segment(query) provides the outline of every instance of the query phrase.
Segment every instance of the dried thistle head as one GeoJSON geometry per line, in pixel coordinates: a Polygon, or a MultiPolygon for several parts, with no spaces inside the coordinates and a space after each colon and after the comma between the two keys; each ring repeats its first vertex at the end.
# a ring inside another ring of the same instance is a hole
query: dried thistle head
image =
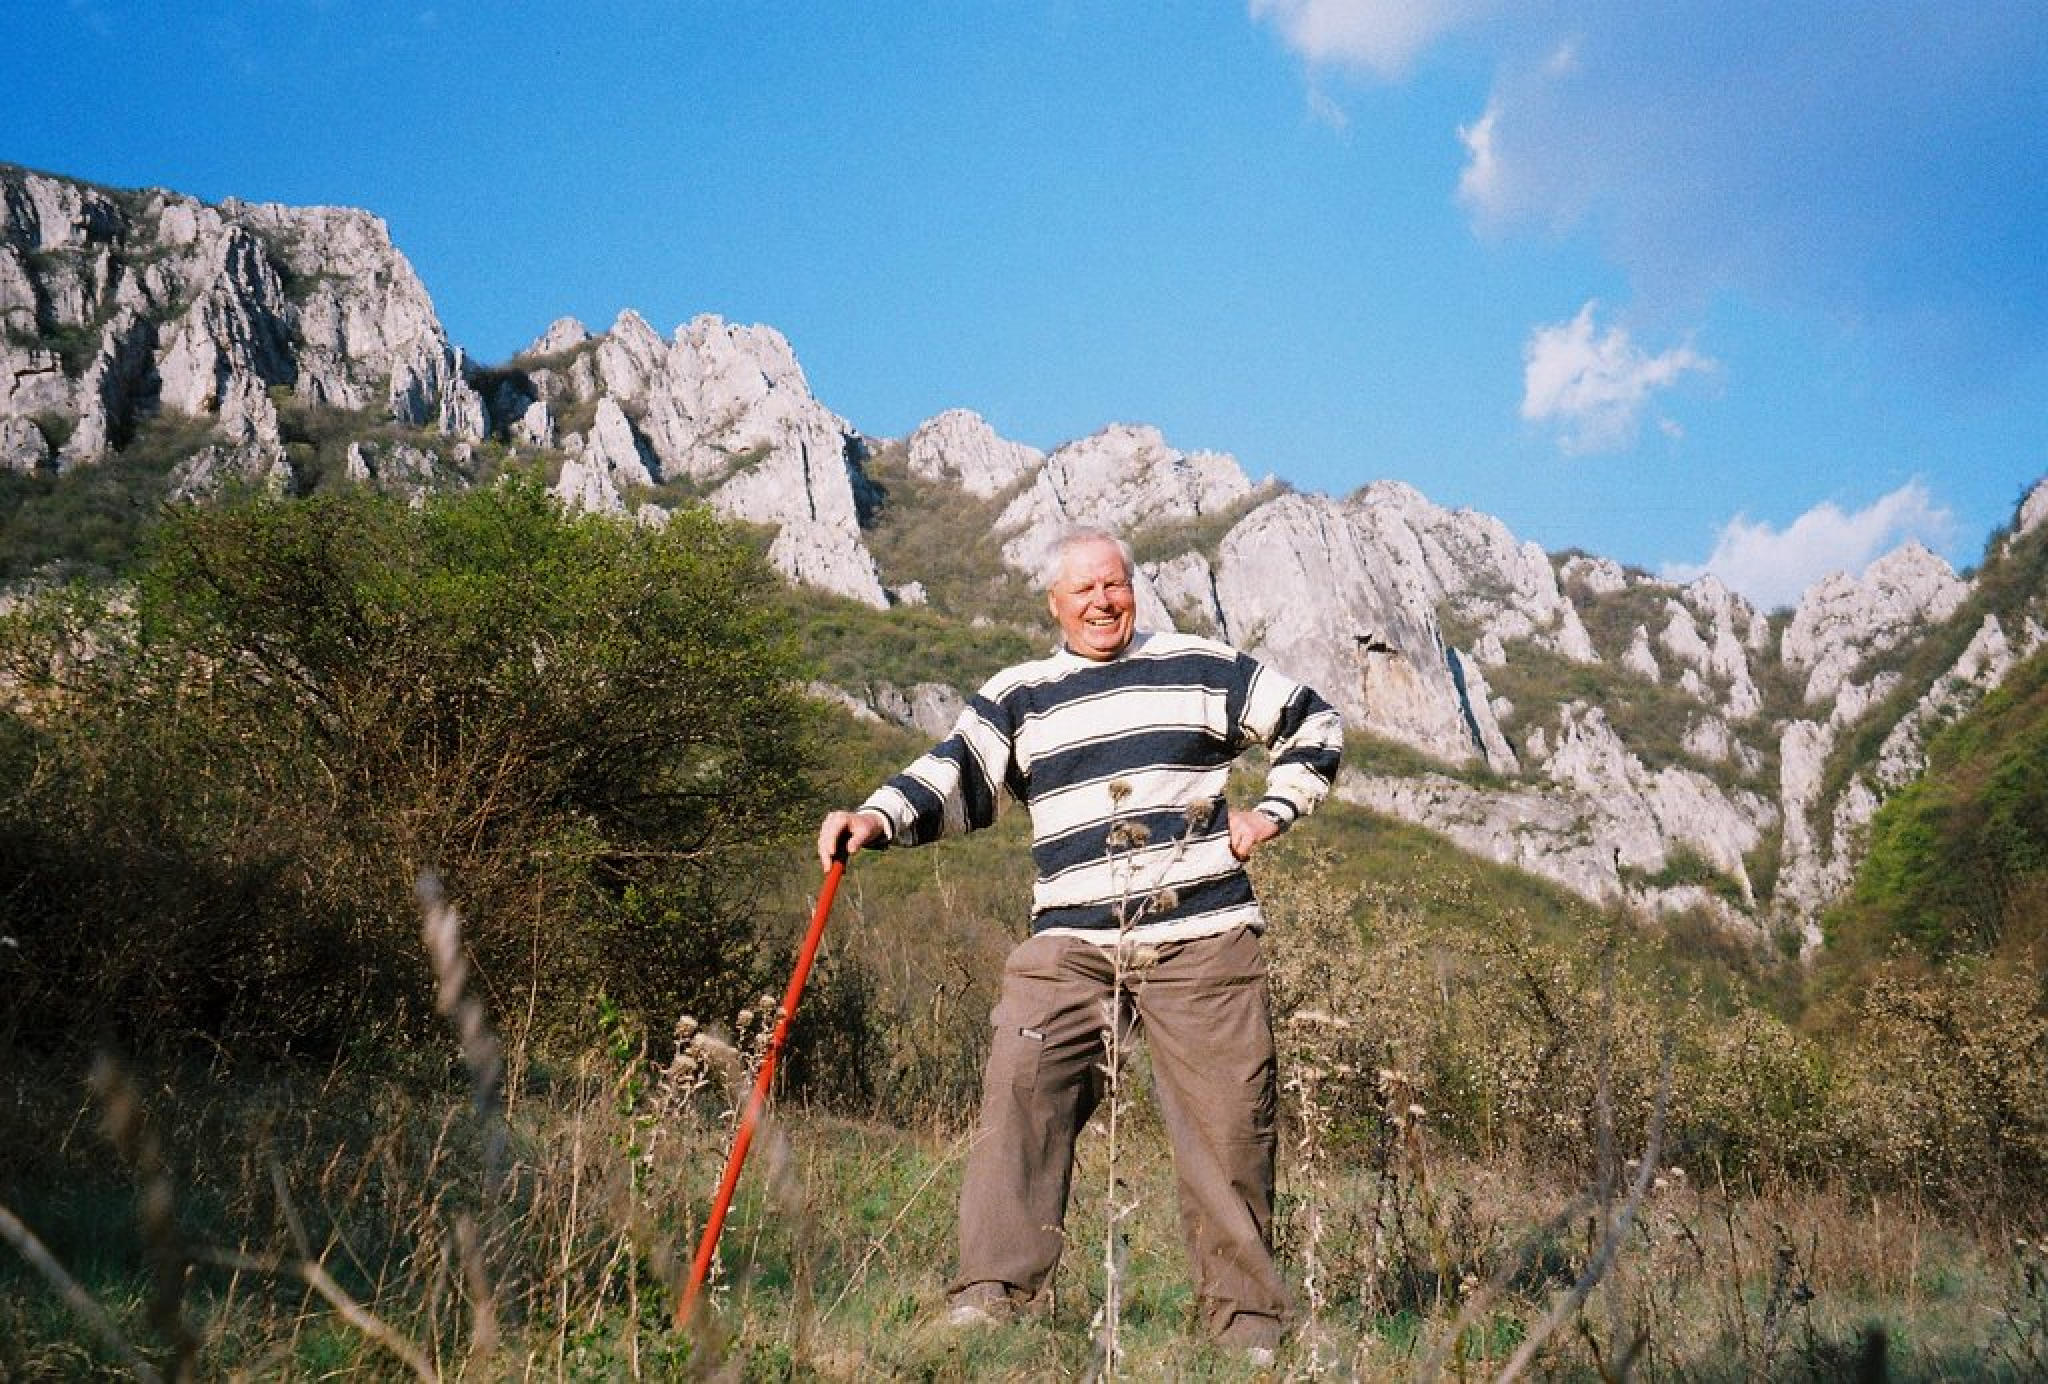
{"type": "Polygon", "coordinates": [[[1122,962],[1126,970],[1144,970],[1156,965],[1161,958],[1162,953],[1158,947],[1145,944],[1125,945],[1121,950],[1122,962]]]}
{"type": "Polygon", "coordinates": [[[1201,832],[1209,826],[1214,816],[1214,804],[1206,799],[1188,804],[1184,816],[1189,829],[1194,832],[1201,832]]]}
{"type": "Polygon", "coordinates": [[[1149,843],[1151,837],[1149,829],[1143,823],[1129,822],[1119,822],[1110,828],[1105,841],[1107,848],[1112,851],[1125,851],[1137,849],[1149,843]]]}
{"type": "Polygon", "coordinates": [[[1112,805],[1119,805],[1131,797],[1132,789],[1128,781],[1123,779],[1114,779],[1107,786],[1107,791],[1112,805]]]}

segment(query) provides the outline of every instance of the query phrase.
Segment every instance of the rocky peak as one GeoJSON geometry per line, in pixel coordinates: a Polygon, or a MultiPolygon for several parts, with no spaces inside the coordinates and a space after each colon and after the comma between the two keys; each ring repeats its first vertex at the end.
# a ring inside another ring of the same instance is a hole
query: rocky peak
{"type": "MultiPolygon", "coordinates": [[[[860,534],[860,515],[867,481],[858,466],[867,446],[847,422],[816,401],[788,340],[771,327],[733,325],[711,314],[694,318],[667,341],[630,309],[602,336],[592,337],[574,320],[560,319],[530,351],[528,375],[539,401],[515,400],[527,420],[533,402],[594,404],[591,428],[560,438],[573,463],[564,467],[556,492],[570,503],[609,510],[627,507],[625,496],[671,480],[692,484],[723,515],[777,528],[769,559],[790,578],[879,607],[889,603],[860,534]]],[[[531,430],[546,419],[521,423],[531,430]]]]}
{"type": "Polygon", "coordinates": [[[36,252],[83,249],[93,242],[107,242],[117,233],[121,217],[113,201],[101,190],[71,181],[39,175],[12,165],[0,165],[0,205],[4,205],[8,236],[36,252]]]}
{"type": "Polygon", "coordinates": [[[1519,542],[1501,520],[1470,510],[1448,510],[1432,503],[1410,485],[1383,481],[1370,484],[1355,494],[1347,506],[1360,524],[1420,588],[1431,605],[1441,603],[1460,623],[1482,635],[1488,662],[1500,663],[1507,643],[1524,640],[1552,649],[1577,663],[1599,660],[1576,609],[1565,596],[1549,556],[1536,544],[1519,542]]]}
{"type": "Polygon", "coordinates": [[[555,319],[544,333],[521,352],[518,358],[548,358],[568,354],[592,340],[591,333],[582,322],[570,316],[555,319]]]}
{"type": "Polygon", "coordinates": [[[1840,572],[1823,579],[1802,596],[1780,641],[1780,658],[1787,667],[1807,672],[1805,699],[1810,706],[1835,696],[1851,673],[1868,658],[1886,652],[1925,627],[1950,616],[1967,595],[1968,586],[1943,559],[1913,541],[1872,562],[1859,577],[1840,572]]]}
{"type": "Polygon", "coordinates": [[[1045,461],[1045,455],[1036,449],[1001,438],[991,426],[977,414],[965,409],[950,409],[921,424],[908,438],[906,449],[910,472],[924,480],[952,482],[983,500],[999,494],[1045,461]]]}
{"type": "Polygon", "coordinates": [[[2032,532],[2048,519],[2048,479],[2043,479],[2033,486],[2021,504],[2011,539],[2016,540],[2032,532]]]}
{"type": "Polygon", "coordinates": [[[1762,697],[1754,679],[1748,652],[1758,618],[1749,605],[1710,575],[1694,581],[1665,603],[1666,621],[1659,639],[1663,649],[1685,669],[1679,675],[1680,687],[1701,701],[1719,705],[1730,719],[1743,720],[1755,715],[1762,707],[1762,697]]]}
{"type": "Polygon", "coordinates": [[[209,475],[269,478],[287,472],[270,387],[287,386],[308,402],[349,410],[380,404],[400,421],[484,431],[481,401],[459,397],[467,387],[423,286],[374,215],[343,208],[295,208],[228,201],[215,206],[167,192],[117,193],[0,165],[0,200],[7,214],[0,236],[0,305],[13,329],[0,344],[0,417],[63,411],[78,421],[62,455],[36,463],[70,465],[97,462],[118,437],[161,408],[219,420],[223,441],[200,469],[209,475]],[[40,341],[96,341],[95,349],[66,357],[40,341]]]}
{"type": "Polygon", "coordinates": [[[1185,453],[1169,445],[1156,427],[1113,423],[1104,430],[1056,449],[1044,463],[1032,485],[1007,506],[998,521],[998,530],[1013,533],[1002,549],[1006,564],[1034,575],[1048,556],[1062,531],[1078,524],[1096,524],[1127,532],[1161,521],[1192,519],[1214,514],[1250,496],[1253,487],[1234,458],[1211,452],[1185,453]]]}
{"type": "Polygon", "coordinates": [[[1446,644],[1435,613],[1436,594],[1403,552],[1389,549],[1356,507],[1317,496],[1282,494],[1253,508],[1223,539],[1212,584],[1225,638],[1270,658],[1316,688],[1344,713],[1348,725],[1406,743],[1452,765],[1479,761],[1509,772],[1517,760],[1500,731],[1478,664],[1446,644]]]}
{"type": "Polygon", "coordinates": [[[1618,595],[1628,587],[1628,577],[1624,568],[1612,560],[1575,553],[1563,561],[1559,568],[1559,582],[1566,587],[1577,586],[1594,595],[1618,595]]]}

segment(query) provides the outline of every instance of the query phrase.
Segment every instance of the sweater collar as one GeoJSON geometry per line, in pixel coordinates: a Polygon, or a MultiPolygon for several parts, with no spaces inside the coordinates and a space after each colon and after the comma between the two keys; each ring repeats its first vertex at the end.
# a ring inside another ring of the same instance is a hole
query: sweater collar
{"type": "Polygon", "coordinates": [[[1063,640],[1058,643],[1054,651],[1055,658],[1076,665],[1099,666],[1109,666],[1124,660],[1141,649],[1152,637],[1151,631],[1141,630],[1134,631],[1132,638],[1110,658],[1101,660],[1086,658],[1072,651],[1063,640]]]}

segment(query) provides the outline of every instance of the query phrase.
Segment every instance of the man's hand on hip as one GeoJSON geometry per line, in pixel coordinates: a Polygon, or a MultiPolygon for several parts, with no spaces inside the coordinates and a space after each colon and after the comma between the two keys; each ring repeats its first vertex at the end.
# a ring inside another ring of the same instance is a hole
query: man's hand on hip
{"type": "Polygon", "coordinates": [[[1254,810],[1231,808],[1228,815],[1228,830],[1230,849],[1234,857],[1240,861],[1248,861],[1257,848],[1280,833],[1280,825],[1266,814],[1254,810]]]}

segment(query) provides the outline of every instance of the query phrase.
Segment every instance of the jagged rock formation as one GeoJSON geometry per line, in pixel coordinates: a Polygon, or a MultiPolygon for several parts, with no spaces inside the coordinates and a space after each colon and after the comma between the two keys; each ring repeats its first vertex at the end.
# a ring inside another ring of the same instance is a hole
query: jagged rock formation
{"type": "Polygon", "coordinates": [[[1133,532],[1149,523],[1211,516],[1228,509],[1252,494],[1252,486],[1234,458],[1218,453],[1184,453],[1169,446],[1156,428],[1114,423],[1102,431],[1059,448],[1048,457],[1029,487],[1006,507],[997,523],[998,532],[1015,534],[1002,545],[1002,560],[1020,571],[1038,574],[1060,532],[1082,522],[1133,532]]]}
{"type": "Polygon", "coordinates": [[[1788,668],[1806,673],[1805,702],[1812,707],[1834,698],[1853,671],[1866,660],[1889,651],[1929,625],[1947,618],[1960,604],[1969,589],[1946,562],[1917,543],[1909,543],[1873,563],[1859,578],[1837,572],[1804,593],[1782,638],[1779,657],[1788,668]]]}
{"type": "Polygon", "coordinates": [[[1626,903],[1651,911],[1706,910],[1734,923],[1756,902],[1745,860],[1773,823],[1769,805],[1749,793],[1730,796],[1704,775],[1672,766],[1652,771],[1622,744],[1598,709],[1574,703],[1565,708],[1565,731],[1542,767],[1548,784],[1488,789],[1445,776],[1353,775],[1337,790],[1346,799],[1438,830],[1467,851],[1541,875],[1598,903],[1626,903]],[[1700,860],[1740,892],[1736,900],[1675,869],[1688,859],[1700,860]]]}
{"type": "Polygon", "coordinates": [[[1683,667],[1678,679],[1680,688],[1703,703],[1718,703],[1732,720],[1747,720],[1761,709],[1761,697],[1751,671],[1749,654],[1767,639],[1767,628],[1754,611],[1713,577],[1704,577],[1686,587],[1683,598],[1666,601],[1667,621],[1658,638],[1665,651],[1683,667]]]}
{"type": "Polygon", "coordinates": [[[4,452],[12,469],[58,469],[97,461],[161,409],[215,421],[219,441],[187,461],[180,484],[191,492],[234,477],[287,487],[293,482],[272,389],[320,407],[347,410],[380,408],[395,420],[478,440],[483,436],[481,403],[468,388],[424,289],[378,219],[358,210],[199,202],[167,191],[115,192],[0,165],[0,320],[0,415],[8,419],[4,452]],[[41,446],[20,424],[26,419],[41,433],[41,446]]]}
{"type": "MultiPolygon", "coordinates": [[[[1815,920],[1850,878],[1871,814],[1922,767],[1927,739],[2048,640],[2048,591],[1999,598],[1917,545],[1816,585],[1786,618],[1768,618],[1711,578],[1680,587],[1583,553],[1553,558],[1483,513],[1439,508],[1410,486],[1382,480],[1341,501],[1252,480],[1230,455],[1179,449],[1154,428],[1121,422],[1046,452],[1005,438],[972,412],[950,408],[913,430],[899,453],[921,485],[958,488],[992,518],[962,543],[1034,579],[1062,529],[1107,524],[1138,539],[1141,620],[1217,634],[1284,666],[1325,692],[1360,734],[1404,748],[1407,768],[1348,771],[1339,793],[1598,899],[1655,911],[1702,909],[1736,926],[1789,925],[1816,943],[1815,920]]],[[[412,493],[475,479],[480,453],[545,472],[566,503],[660,524],[676,504],[704,500],[726,516],[774,528],[770,559],[791,579],[879,608],[926,601],[920,572],[885,591],[867,541],[879,509],[865,468],[879,445],[814,397],[790,344],[776,330],[700,316],[665,337],[630,310],[600,333],[564,317],[503,368],[480,369],[447,341],[425,290],[373,215],[342,209],[202,203],[167,191],[109,191],[0,164],[0,469],[48,473],[99,462],[164,413],[204,421],[211,432],[178,466],[177,491],[202,495],[233,481],[295,492],[318,474],[297,421],[310,409],[363,419],[325,475],[412,493]]],[[[965,689],[875,684],[819,690],[868,715],[940,735],[965,689]]],[[[2048,482],[2028,496],[1986,570],[2048,545],[2048,482]]],[[[960,618],[1017,620],[1019,612],[944,611],[960,618]]]]}
{"type": "MultiPolygon", "coordinates": [[[[1808,590],[1795,610],[1780,645],[1785,668],[1806,674],[1805,706],[1823,716],[1787,719],[1779,739],[1780,803],[1784,823],[1776,904],[1782,913],[1802,925],[1808,946],[1819,945],[1818,915],[1847,887],[1862,849],[1864,834],[1883,800],[1923,772],[1927,740],[1997,685],[2017,662],[2048,645],[2048,591],[2024,592],[2019,607],[1975,612],[1969,607],[1974,588],[1940,558],[1911,543],[1872,564],[1860,577],[1831,576],[1808,590]],[[1830,800],[1824,799],[1829,766],[1851,733],[1873,723],[1885,731],[1874,760],[1852,767],[1830,800]],[[1907,681],[1905,651],[1938,648],[1944,628],[1965,637],[1955,657],[1907,681]]],[[[1993,554],[1992,563],[2014,560],[2015,546],[2035,533],[2048,508],[2048,481],[2036,486],[2021,507],[2014,532],[1993,554]]]]}
{"type": "Polygon", "coordinates": [[[771,328],[734,326],[710,315],[694,319],[666,342],[637,314],[627,311],[600,337],[568,318],[557,322],[516,361],[523,378],[503,391],[500,410],[517,414],[530,433],[552,434],[566,411],[594,404],[590,426],[561,431],[560,446],[568,453],[556,493],[585,507],[619,511],[634,492],[645,503],[659,503],[644,493],[674,483],[731,517],[778,527],[769,557],[789,578],[879,607],[889,603],[860,534],[864,481],[859,465],[869,445],[847,423],[815,400],[787,340],[771,328]]]}
{"type": "Polygon", "coordinates": [[[1516,757],[1500,731],[1478,662],[1448,644],[1439,621],[1442,586],[1421,557],[1422,535],[1368,495],[1348,504],[1310,496],[1284,495],[1253,510],[1223,538],[1214,586],[1225,636],[1274,660],[1315,685],[1346,715],[1348,725],[1411,745],[1452,764],[1482,761],[1512,771],[1516,757]]]}
{"type": "Polygon", "coordinates": [[[875,681],[855,690],[823,683],[811,685],[812,694],[841,706],[860,719],[889,724],[917,732],[935,741],[948,735],[967,701],[961,690],[938,683],[918,683],[907,688],[875,681]]]}
{"type": "MultiPolygon", "coordinates": [[[[0,166],[6,220],[0,243],[0,463],[14,470],[57,469],[96,461],[160,411],[213,421],[218,438],[180,466],[176,492],[192,496],[238,480],[289,492],[299,486],[273,390],[306,407],[375,414],[449,438],[448,462],[468,460],[464,445],[496,435],[513,444],[566,451],[558,491],[577,504],[623,510],[623,494],[682,478],[731,517],[780,526],[770,556],[790,577],[879,606],[887,603],[859,534],[858,460],[866,444],[812,397],[787,342],[775,331],[698,318],[668,343],[630,312],[598,339],[573,322],[558,323],[528,352],[541,366],[498,376],[486,398],[479,373],[448,342],[427,293],[379,220],[363,211],[222,202],[218,207],[164,191],[118,192],[0,166]],[[562,408],[591,406],[589,426],[557,436],[562,408]]],[[[353,453],[346,473],[411,486],[439,468],[395,452],[380,469],[369,452],[353,453]]]]}
{"type": "Polygon", "coordinates": [[[913,474],[925,480],[955,483],[976,497],[992,498],[1038,468],[1046,456],[1036,449],[1000,438],[988,423],[972,411],[957,408],[942,412],[915,429],[907,441],[908,466],[913,474]]]}

